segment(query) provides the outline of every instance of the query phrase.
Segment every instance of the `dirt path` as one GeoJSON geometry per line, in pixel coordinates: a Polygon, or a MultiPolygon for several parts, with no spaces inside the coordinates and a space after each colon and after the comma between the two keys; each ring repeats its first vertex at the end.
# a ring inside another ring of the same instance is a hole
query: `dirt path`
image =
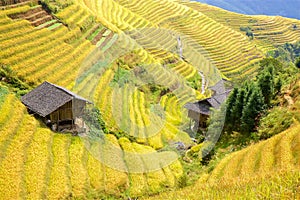
{"type": "Polygon", "coordinates": [[[202,72],[198,71],[198,74],[201,76],[202,80],[201,93],[202,94],[206,93],[205,92],[205,86],[206,82],[204,74],[202,72]]]}
{"type": "Polygon", "coordinates": [[[284,98],[288,103],[288,107],[290,108],[294,103],[293,99],[292,98],[292,97],[287,94],[286,95],[285,93],[284,98]]]}

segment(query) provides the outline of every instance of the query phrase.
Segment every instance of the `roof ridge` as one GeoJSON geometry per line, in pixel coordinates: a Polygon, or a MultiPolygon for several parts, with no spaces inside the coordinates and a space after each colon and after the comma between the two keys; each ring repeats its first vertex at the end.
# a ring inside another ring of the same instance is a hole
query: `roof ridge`
{"type": "Polygon", "coordinates": [[[64,92],[72,96],[73,97],[74,97],[78,99],[83,100],[89,103],[93,103],[92,102],[77,94],[63,87],[52,83],[47,81],[43,81],[46,82],[51,85],[64,92]]]}

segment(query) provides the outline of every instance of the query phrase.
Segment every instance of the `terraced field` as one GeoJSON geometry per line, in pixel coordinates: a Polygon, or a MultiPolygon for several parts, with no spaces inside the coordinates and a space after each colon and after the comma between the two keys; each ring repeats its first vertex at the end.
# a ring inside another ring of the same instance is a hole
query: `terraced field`
{"type": "MultiPolygon", "coordinates": [[[[24,107],[15,96],[0,86],[0,136],[0,196],[9,199],[29,198],[34,199],[85,198],[100,198],[105,194],[133,196],[150,195],[177,185],[183,172],[180,161],[165,164],[162,148],[177,141],[191,142],[188,134],[181,130],[181,126],[187,123],[186,112],[181,108],[185,103],[204,98],[201,90],[191,86],[193,82],[201,82],[204,76],[208,84],[201,87],[205,89],[218,81],[222,77],[237,79],[252,75],[257,68],[256,63],[264,57],[264,53],[275,45],[298,40],[299,36],[298,26],[299,22],[279,17],[253,17],[234,14],[200,4],[186,3],[168,0],[159,1],[145,0],[80,0],[59,8],[56,12],[51,12],[35,2],[19,2],[7,1],[8,5],[1,5],[0,14],[0,64],[8,66],[9,71],[33,87],[46,80],[72,90],[82,96],[93,101],[95,106],[99,108],[108,129],[113,132],[123,131],[128,138],[135,137],[135,143],[124,137],[118,139],[109,133],[105,137],[117,152],[112,152],[96,143],[91,143],[88,150],[80,138],[65,134],[55,134],[26,112],[24,107]],[[127,70],[137,83],[133,86],[128,81],[121,85],[119,69],[116,64],[120,56],[130,57],[130,53],[138,56],[137,66],[127,70]],[[147,91],[137,79],[146,75],[157,85],[167,88],[169,91],[161,94],[154,104],[149,98],[147,91]],[[240,29],[239,25],[249,26],[249,22],[254,33],[254,40],[250,40],[240,29]],[[106,159],[119,166],[104,165],[100,159],[106,159]],[[148,159],[142,154],[152,154],[162,159],[148,159]],[[136,165],[140,166],[139,174],[132,171],[136,165]],[[110,155],[118,155],[116,160],[110,155]],[[102,151],[107,153],[103,158],[102,151]],[[152,172],[154,166],[157,170],[152,172]]],[[[281,156],[285,147],[298,140],[295,133],[286,139],[284,134],[271,142],[267,141],[240,153],[233,154],[220,163],[210,176],[202,179],[212,184],[238,178],[240,174],[244,176],[282,168],[283,163],[289,162],[289,169],[295,169],[294,162],[299,162],[293,146],[288,155],[281,156]],[[259,160],[246,164],[248,158],[254,159],[258,156],[259,160]],[[232,172],[233,167],[238,170],[232,172]]],[[[59,5],[59,1],[49,1],[49,5],[53,3],[59,5]]]]}
{"type": "Polygon", "coordinates": [[[155,60],[168,66],[168,62],[175,58],[175,62],[170,65],[174,72],[188,79],[194,76],[202,65],[215,66],[225,75],[229,77],[243,76],[253,73],[256,69],[255,64],[263,57],[263,53],[270,49],[274,45],[297,41],[300,33],[297,27],[300,26],[299,21],[278,17],[250,16],[240,15],[202,4],[189,2],[164,1],[158,2],[147,0],[134,2],[102,0],[98,1],[87,1],[71,4],[54,15],[48,13],[40,6],[29,7],[23,3],[14,8],[9,7],[1,12],[1,47],[2,51],[0,57],[4,64],[10,65],[12,69],[18,71],[18,75],[35,84],[47,79],[51,81],[60,80],[58,84],[71,88],[75,75],[66,76],[66,72],[70,70],[71,66],[78,66],[95,45],[106,51],[118,38],[117,34],[123,31],[137,43],[143,47],[155,60]],[[179,36],[184,37],[184,58],[197,57],[193,53],[197,52],[198,64],[190,60],[183,62],[177,59],[177,41],[179,36]],[[241,26],[250,26],[254,34],[254,41],[250,41],[240,29],[241,26]],[[52,63],[46,52],[51,52],[52,60],[58,60],[49,66],[44,63],[52,63]],[[172,31],[172,34],[159,30],[163,28],[172,31]],[[40,68],[46,68],[47,73],[40,72],[40,68]],[[57,69],[63,70],[60,74],[54,73],[57,69]],[[35,38],[31,42],[28,38],[35,38]],[[35,29],[29,25],[37,26],[35,29]],[[63,81],[61,77],[67,77],[63,81]],[[95,22],[99,20],[101,24],[95,22]],[[21,67],[20,62],[24,62],[21,67]],[[39,60],[44,62],[35,62],[39,60]],[[87,41],[91,41],[92,45],[87,41]]]}
{"type": "MultiPolygon", "coordinates": [[[[136,153],[134,157],[128,153],[130,157],[120,155],[118,162],[119,165],[124,165],[128,171],[121,171],[109,167],[108,163],[100,162],[97,156],[97,142],[93,143],[91,147],[87,149],[80,137],[75,137],[68,134],[57,134],[52,132],[47,128],[42,125],[33,117],[27,114],[25,108],[17,98],[12,94],[8,93],[6,89],[1,87],[1,100],[0,109],[2,113],[0,121],[1,131],[0,150],[1,148],[0,161],[0,193],[1,197],[6,199],[27,198],[37,199],[42,198],[48,198],[55,199],[71,197],[78,198],[86,196],[97,197],[107,194],[121,195],[122,192],[127,191],[130,196],[138,196],[142,194],[156,192],[163,189],[163,184],[174,186],[177,179],[181,176],[182,172],[180,163],[176,161],[154,172],[136,173],[130,173],[130,164],[141,162],[136,159],[146,159],[145,155],[140,157],[136,153]],[[143,184],[139,180],[144,180],[143,184]]],[[[151,147],[131,142],[125,138],[118,139],[112,135],[106,135],[107,140],[122,152],[124,150],[125,152],[156,153],[151,147]]],[[[101,156],[111,156],[110,148],[106,145],[105,147],[101,147],[101,156]],[[102,151],[106,148],[107,153],[102,151]]],[[[160,166],[160,162],[164,163],[164,160],[157,159],[150,164],[160,166]]],[[[157,153],[157,157],[164,158],[164,155],[157,153]]],[[[149,167],[141,163],[140,167],[149,167]]],[[[115,154],[112,158],[116,161],[115,154]]]]}
{"type": "Polygon", "coordinates": [[[148,199],[196,199],[201,198],[208,199],[223,198],[233,199],[239,198],[260,199],[299,199],[299,180],[300,176],[299,167],[300,127],[298,122],[294,126],[270,139],[248,147],[240,151],[228,155],[224,158],[220,162],[211,173],[202,175],[195,186],[190,187],[180,190],[159,195],[148,199]]]}
{"type": "Polygon", "coordinates": [[[146,106],[145,94],[136,88],[128,84],[120,88],[110,87],[113,78],[115,74],[114,69],[107,69],[103,74],[97,84],[94,84],[90,82],[82,82],[83,85],[96,85],[96,88],[86,91],[94,91],[92,92],[85,93],[87,86],[77,85],[79,94],[85,95],[90,94],[94,94],[93,98],[96,105],[100,110],[107,125],[111,130],[116,130],[120,129],[129,135],[135,137],[140,144],[147,144],[156,149],[164,147],[164,141],[174,141],[181,140],[190,143],[188,135],[180,130],[177,127],[188,120],[180,117],[182,114],[180,109],[184,103],[193,97],[193,95],[187,96],[183,95],[188,93],[186,91],[182,91],[182,96],[178,95],[178,97],[185,98],[184,102],[180,102],[175,96],[171,97],[165,96],[160,100],[160,104],[166,112],[166,116],[160,116],[154,112],[151,112],[149,106],[146,106]],[[80,88],[85,88],[85,90],[81,92],[80,88]]]}
{"type": "MultiPolygon", "coordinates": [[[[182,5],[179,5],[170,1],[162,1],[158,2],[152,1],[134,1],[129,3],[128,1],[118,1],[117,3],[121,4],[122,8],[126,8],[150,21],[157,26],[173,30],[181,34],[189,36],[193,42],[204,48],[208,54],[204,54],[212,63],[221,68],[231,68],[223,71],[225,74],[230,76],[236,72],[242,72],[249,64],[254,63],[263,56],[257,49],[256,50],[254,45],[249,42],[245,36],[231,29],[228,29],[215,21],[182,5]],[[235,44],[234,49],[230,47],[233,43],[235,44]],[[140,6],[145,4],[148,6],[140,6]],[[248,63],[244,61],[248,59],[248,63]]],[[[165,41],[164,35],[155,34],[156,41],[165,41]]],[[[122,17],[122,12],[120,9],[119,13],[122,17]]],[[[134,27],[138,29],[142,27],[134,27]]]]}
{"type": "Polygon", "coordinates": [[[250,27],[254,35],[254,41],[257,45],[261,46],[264,51],[272,49],[272,46],[281,45],[287,42],[290,43],[294,43],[299,40],[300,34],[300,28],[299,20],[285,18],[278,16],[271,17],[263,16],[249,16],[227,11],[216,7],[204,4],[200,4],[195,2],[184,2],[183,4],[204,14],[216,21],[237,31],[241,31],[240,28],[243,27],[250,27]]]}
{"type": "Polygon", "coordinates": [[[32,25],[39,28],[43,28],[48,27],[56,23],[57,22],[51,14],[46,12],[42,7],[41,5],[37,5],[32,7],[27,11],[23,13],[14,14],[10,14],[9,17],[13,19],[23,19],[28,20],[31,24],[32,25]]]}
{"type": "Polygon", "coordinates": [[[68,73],[71,72],[76,72],[81,62],[85,57],[94,47],[87,41],[82,41],[79,45],[73,46],[74,39],[80,32],[78,28],[69,31],[66,27],[62,25],[51,28],[51,27],[39,29],[32,27],[28,21],[24,20],[12,20],[6,15],[16,15],[20,13],[28,12],[33,9],[27,5],[3,11],[1,17],[1,29],[0,33],[1,47],[1,56],[0,54],[1,63],[9,66],[12,70],[16,71],[17,75],[23,78],[27,82],[35,85],[45,80],[48,80],[67,87],[75,80],[76,73],[68,73]],[[54,73],[58,71],[60,73],[54,73]]]}

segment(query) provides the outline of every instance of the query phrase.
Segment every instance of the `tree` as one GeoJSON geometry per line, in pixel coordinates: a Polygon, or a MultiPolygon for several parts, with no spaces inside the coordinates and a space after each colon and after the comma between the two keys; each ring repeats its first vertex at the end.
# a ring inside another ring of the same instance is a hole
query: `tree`
{"type": "Polygon", "coordinates": [[[262,139],[266,139],[271,137],[276,134],[277,134],[289,128],[290,126],[293,122],[293,113],[289,112],[288,108],[282,107],[277,107],[271,110],[270,110],[268,114],[261,119],[260,122],[258,132],[258,136],[262,139]]]}
{"type": "Polygon", "coordinates": [[[245,100],[245,96],[246,92],[244,88],[240,88],[239,93],[238,91],[236,102],[234,106],[232,115],[233,117],[232,121],[233,119],[234,128],[235,130],[239,130],[240,129],[241,117],[243,112],[244,104],[246,103],[245,100]]]}
{"type": "Polygon", "coordinates": [[[274,68],[273,66],[269,66],[269,67],[262,71],[258,78],[258,83],[261,90],[262,92],[263,90],[264,101],[265,99],[265,104],[269,106],[273,97],[274,91],[274,68]]]}
{"type": "Polygon", "coordinates": [[[244,101],[245,103],[249,101],[250,96],[251,96],[255,86],[255,82],[245,82],[245,85],[244,83],[243,87],[245,90],[245,97],[244,101]]]}
{"type": "Polygon", "coordinates": [[[283,82],[282,84],[282,80],[280,76],[279,75],[277,79],[276,79],[274,88],[277,96],[278,93],[280,93],[282,86],[283,82]]]}
{"type": "Polygon", "coordinates": [[[260,61],[260,70],[259,70],[260,72],[263,71],[267,68],[271,66],[276,67],[276,69],[281,69],[283,68],[283,64],[277,59],[273,58],[266,58],[260,61]]]}
{"type": "Polygon", "coordinates": [[[249,96],[249,100],[246,104],[243,110],[241,121],[241,132],[247,134],[251,133],[253,131],[257,124],[259,115],[262,110],[263,110],[264,106],[264,98],[261,91],[259,87],[256,86],[253,90],[253,91],[250,97],[249,96]]]}
{"type": "Polygon", "coordinates": [[[237,95],[238,93],[238,89],[236,88],[235,87],[229,96],[228,99],[226,103],[226,115],[225,124],[226,128],[230,133],[233,129],[233,123],[234,125],[233,116],[233,109],[236,102],[237,95]]]}

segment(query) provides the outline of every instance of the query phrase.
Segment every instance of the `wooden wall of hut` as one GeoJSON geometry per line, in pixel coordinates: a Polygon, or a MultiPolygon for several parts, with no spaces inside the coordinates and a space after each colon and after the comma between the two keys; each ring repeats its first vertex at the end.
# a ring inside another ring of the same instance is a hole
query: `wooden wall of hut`
{"type": "Polygon", "coordinates": [[[189,110],[188,113],[188,117],[189,117],[195,121],[196,124],[197,122],[200,128],[205,128],[207,127],[207,123],[209,116],[210,115],[207,115],[195,112],[196,111],[189,110]]]}
{"type": "Polygon", "coordinates": [[[84,112],[84,109],[86,105],[86,101],[85,101],[78,99],[74,99],[73,101],[73,105],[72,109],[74,118],[82,116],[84,112]]]}
{"type": "Polygon", "coordinates": [[[69,120],[73,120],[73,114],[72,105],[72,101],[69,102],[62,106],[58,109],[52,113],[50,114],[50,118],[51,122],[65,121],[69,120]]]}
{"type": "Polygon", "coordinates": [[[207,127],[207,123],[209,116],[208,115],[200,114],[199,127],[202,128],[206,128],[207,127]]]}
{"type": "Polygon", "coordinates": [[[188,117],[192,118],[193,120],[198,121],[200,120],[200,113],[198,113],[192,110],[189,110],[188,113],[188,117]]]}

